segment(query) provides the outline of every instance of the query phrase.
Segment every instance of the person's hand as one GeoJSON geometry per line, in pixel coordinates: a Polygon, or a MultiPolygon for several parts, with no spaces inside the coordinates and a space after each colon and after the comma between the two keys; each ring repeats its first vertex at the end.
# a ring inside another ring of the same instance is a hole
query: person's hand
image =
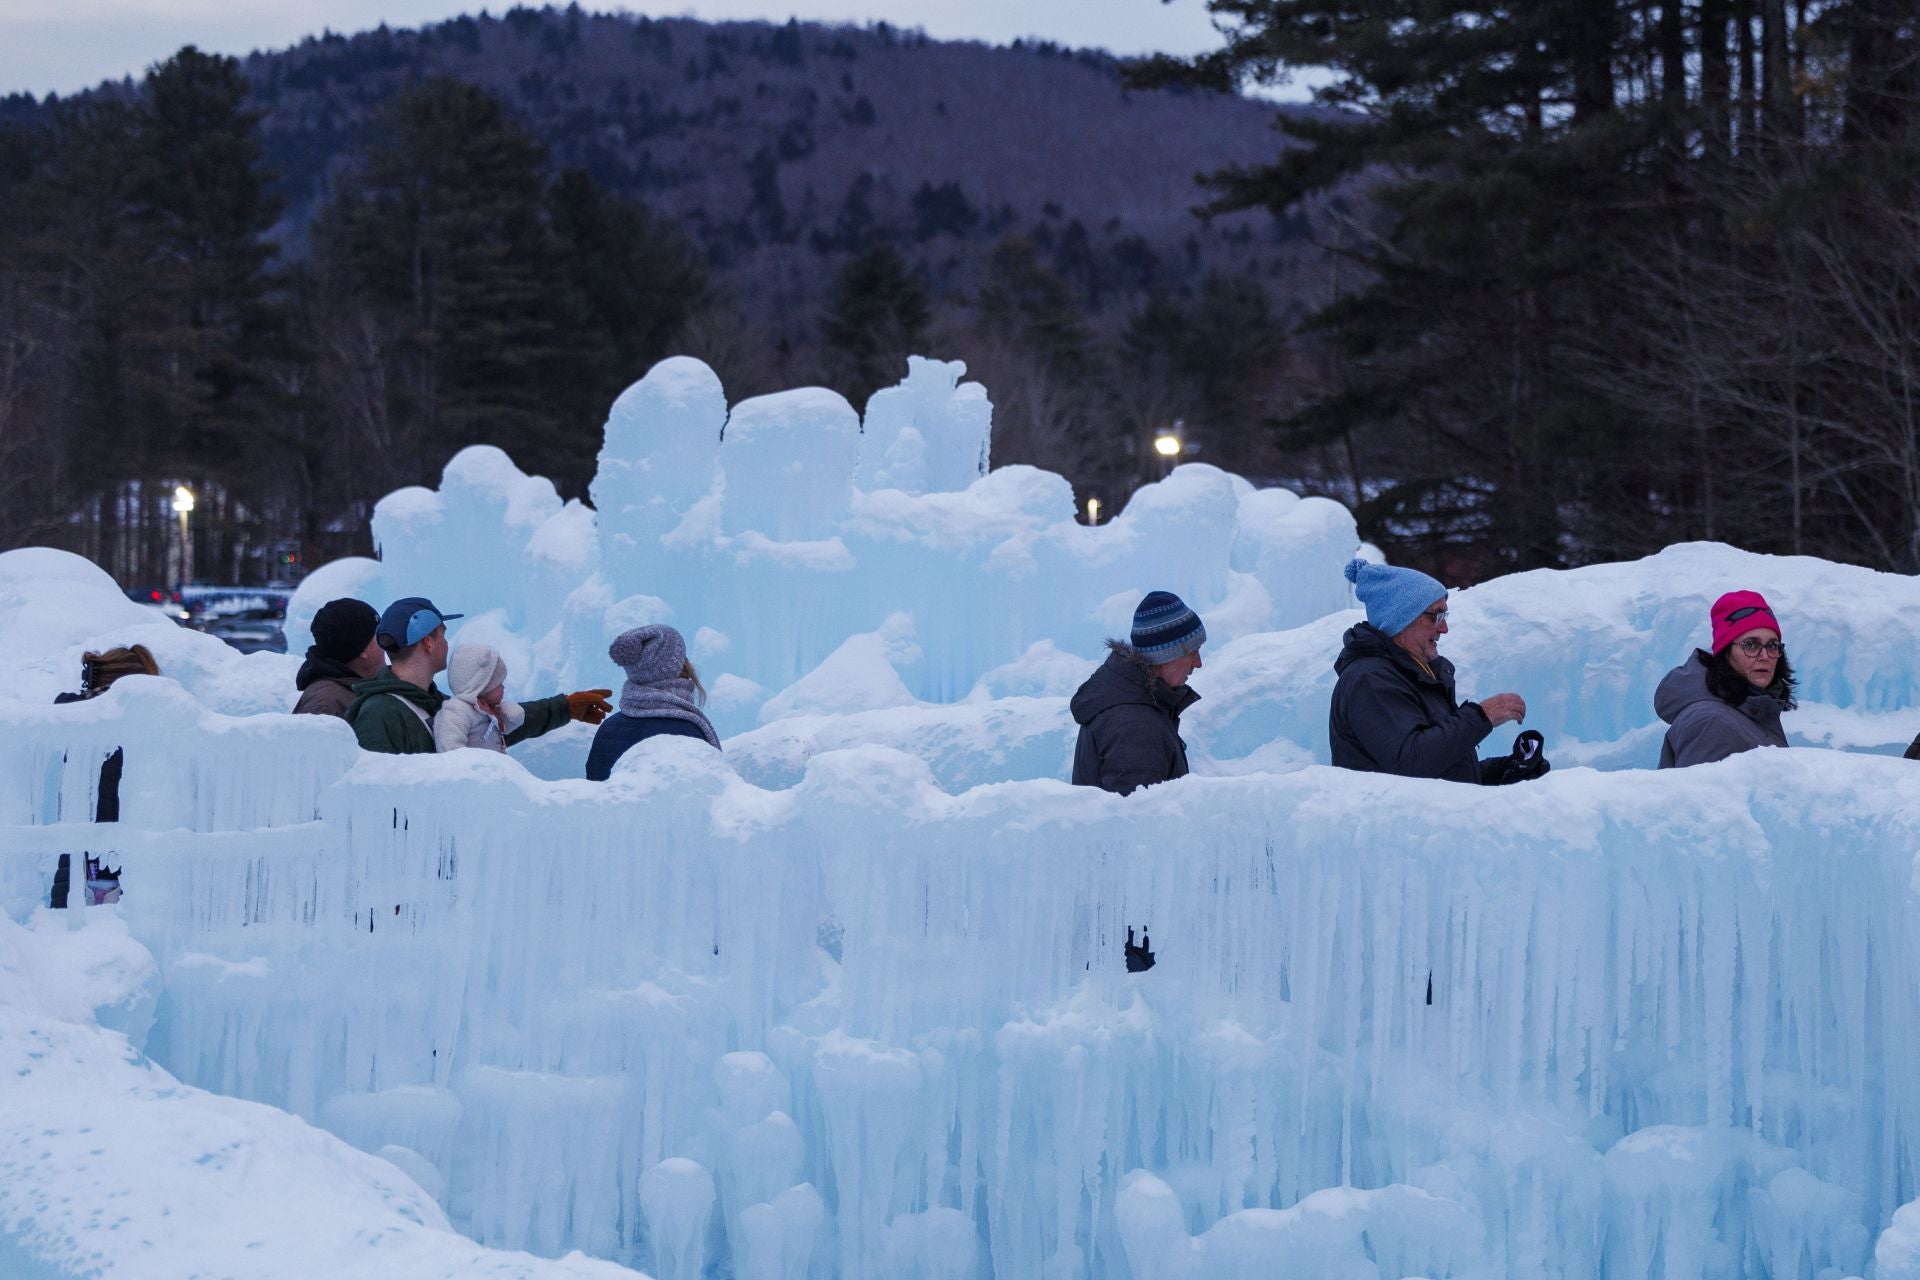
{"type": "Polygon", "coordinates": [[[1516,693],[1500,693],[1482,700],[1479,705],[1493,726],[1515,721],[1524,722],[1526,707],[1524,699],[1516,693]]]}
{"type": "Polygon", "coordinates": [[[600,724],[613,708],[607,700],[613,692],[609,689],[594,689],[565,694],[572,719],[594,725],[600,724]]]}

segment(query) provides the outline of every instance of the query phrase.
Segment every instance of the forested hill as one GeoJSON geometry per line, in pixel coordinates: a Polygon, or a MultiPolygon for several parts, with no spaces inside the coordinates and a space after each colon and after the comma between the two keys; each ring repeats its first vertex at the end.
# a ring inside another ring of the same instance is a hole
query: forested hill
{"type": "Polygon", "coordinates": [[[329,174],[360,140],[371,111],[402,85],[436,73],[455,76],[499,96],[548,147],[555,167],[582,167],[613,192],[638,198],[680,222],[721,270],[744,268],[811,319],[825,273],[794,255],[850,253],[878,229],[919,246],[936,290],[967,272],[971,249],[1018,230],[1050,249],[1058,267],[1091,296],[1187,277],[1204,265],[1238,265],[1302,228],[1242,217],[1207,230],[1193,216],[1198,170],[1269,160],[1277,147],[1272,106],[1239,97],[1124,90],[1114,59],[1037,43],[1006,47],[940,42],[894,29],[724,23],[517,9],[502,18],[462,18],[424,29],[323,37],[242,63],[262,109],[268,165],[281,174],[293,227],[325,192],[329,174]]]}
{"type": "Polygon", "coordinates": [[[1110,510],[1166,464],[1151,453],[1152,434],[1178,421],[1209,461],[1256,476],[1275,468],[1271,420],[1314,374],[1290,327],[1330,299],[1333,268],[1319,232],[1336,200],[1199,218],[1200,173],[1270,162],[1285,144],[1273,103],[1199,89],[1131,89],[1118,59],[1041,44],[947,43],[897,29],[593,15],[572,7],[457,18],[418,30],[328,34],[235,61],[186,48],[133,81],[64,100],[0,99],[0,336],[16,311],[32,343],[10,392],[13,424],[0,446],[0,544],[84,533],[80,548],[131,580],[157,576],[169,520],[147,500],[182,477],[225,497],[195,527],[203,555],[251,573],[290,541],[303,559],[360,549],[367,506],[397,485],[430,480],[461,445],[495,443],[572,495],[585,494],[607,405],[659,357],[684,352],[713,364],[734,399],[809,383],[841,390],[854,405],[903,376],[910,352],[964,359],[996,403],[994,459],[1057,469],[1110,510]]]}
{"type": "Polygon", "coordinates": [[[807,343],[838,264],[878,235],[898,243],[937,297],[973,287],[988,249],[1011,232],[1029,238],[1094,313],[1117,312],[1156,285],[1181,290],[1214,269],[1262,277],[1279,314],[1296,316],[1324,299],[1298,267],[1307,218],[1237,214],[1206,224],[1195,216],[1197,172],[1270,160],[1278,145],[1272,104],[1221,94],[1125,89],[1118,59],[1041,42],[1002,47],[938,40],[888,26],[734,23],[592,14],[574,7],[459,18],[420,29],[320,35],[284,51],[257,53],[241,61],[262,119],[266,164],[286,205],[277,237],[297,257],[311,220],[367,136],[380,107],[404,86],[434,75],[450,75],[492,93],[547,147],[553,169],[582,168],[603,186],[671,218],[699,244],[717,275],[751,278],[741,297],[787,343],[807,343]]]}

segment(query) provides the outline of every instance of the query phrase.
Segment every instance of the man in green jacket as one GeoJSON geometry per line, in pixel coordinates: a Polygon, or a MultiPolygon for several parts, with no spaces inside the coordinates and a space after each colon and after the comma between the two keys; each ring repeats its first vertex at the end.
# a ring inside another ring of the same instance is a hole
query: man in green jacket
{"type": "MultiPolygon", "coordinates": [[[[375,631],[376,642],[388,653],[389,665],[385,673],[353,686],[354,699],[345,714],[364,750],[393,754],[431,754],[436,750],[431,722],[447,696],[434,685],[434,677],[446,668],[449,648],[445,633],[445,622],[465,615],[443,613],[428,599],[409,596],[392,604],[381,615],[375,631]]],[[[575,719],[598,725],[611,710],[609,689],[583,691],[523,702],[525,722],[505,739],[508,746],[539,736],[575,719]]]]}

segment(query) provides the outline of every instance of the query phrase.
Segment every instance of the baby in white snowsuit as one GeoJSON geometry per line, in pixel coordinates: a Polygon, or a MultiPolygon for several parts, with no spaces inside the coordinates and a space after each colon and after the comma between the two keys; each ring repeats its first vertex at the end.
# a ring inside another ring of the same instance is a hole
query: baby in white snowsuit
{"type": "Polygon", "coordinates": [[[469,746],[505,752],[504,738],[524,724],[525,713],[521,705],[504,698],[505,663],[490,646],[472,644],[455,647],[448,658],[447,677],[450,695],[433,717],[433,728],[437,752],[446,752],[469,746]]]}

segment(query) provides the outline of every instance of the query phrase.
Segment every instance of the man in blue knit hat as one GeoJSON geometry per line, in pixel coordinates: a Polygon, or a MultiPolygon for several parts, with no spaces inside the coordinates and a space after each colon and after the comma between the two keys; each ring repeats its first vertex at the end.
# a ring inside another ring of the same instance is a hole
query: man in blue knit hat
{"type": "Polygon", "coordinates": [[[1180,715],[1200,698],[1188,685],[1189,676],[1203,665],[1199,654],[1207,636],[1201,620],[1175,593],[1153,590],[1137,605],[1128,641],[1108,640],[1109,656],[1075,694],[1069,706],[1079,729],[1072,775],[1073,784],[1096,786],[1121,794],[1186,775],[1188,767],[1184,743],[1178,732],[1180,715]]]}
{"type": "MultiPolygon", "coordinates": [[[[1476,747],[1500,724],[1524,720],[1526,704],[1517,693],[1500,693],[1476,703],[1456,700],[1454,666],[1438,652],[1439,638],[1447,633],[1447,589],[1436,579],[1412,569],[1373,564],[1356,558],[1344,570],[1368,616],[1347,631],[1335,668],[1338,675],[1330,713],[1331,759],[1339,767],[1404,776],[1489,784],[1514,780],[1515,761],[1506,757],[1480,761],[1476,747]]],[[[1544,773],[1544,757],[1528,767],[1544,773]]]]}

